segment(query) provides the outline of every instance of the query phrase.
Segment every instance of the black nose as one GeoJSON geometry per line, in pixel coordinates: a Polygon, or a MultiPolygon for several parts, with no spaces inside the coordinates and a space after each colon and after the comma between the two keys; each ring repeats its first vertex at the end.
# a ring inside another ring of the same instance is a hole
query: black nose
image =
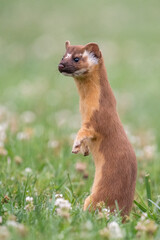
{"type": "Polygon", "coordinates": [[[58,66],[59,71],[62,72],[65,67],[64,64],[60,63],[58,66]]]}

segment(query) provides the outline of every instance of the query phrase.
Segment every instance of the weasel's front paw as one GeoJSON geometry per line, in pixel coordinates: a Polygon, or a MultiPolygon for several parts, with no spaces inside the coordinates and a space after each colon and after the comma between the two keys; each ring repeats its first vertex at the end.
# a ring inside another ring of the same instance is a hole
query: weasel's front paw
{"type": "Polygon", "coordinates": [[[72,149],[72,153],[76,154],[80,152],[81,142],[77,140],[74,142],[74,144],[72,149]]]}
{"type": "Polygon", "coordinates": [[[89,149],[88,145],[84,142],[83,143],[81,146],[81,152],[84,156],[88,156],[90,152],[89,149]]]}
{"type": "Polygon", "coordinates": [[[83,154],[84,156],[88,156],[90,153],[88,147],[85,152],[83,154]]]}

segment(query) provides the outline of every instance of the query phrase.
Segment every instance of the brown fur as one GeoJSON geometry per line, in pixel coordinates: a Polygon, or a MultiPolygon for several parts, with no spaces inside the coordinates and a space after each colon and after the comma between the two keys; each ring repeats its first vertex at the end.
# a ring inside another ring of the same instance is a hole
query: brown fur
{"type": "Polygon", "coordinates": [[[115,208],[115,201],[117,201],[119,208],[122,212],[123,216],[130,213],[134,196],[137,170],[137,165],[134,151],[126,135],[116,110],[116,101],[109,83],[102,56],[97,44],[88,44],[85,46],[70,46],[70,42],[66,42],[66,57],[68,53],[73,57],[62,59],[60,64],[64,65],[60,71],[68,72],[74,77],[80,97],[80,110],[82,117],[82,126],[78,133],[73,146],[72,152],[77,153],[81,151],[84,155],[88,155],[90,150],[93,156],[95,164],[95,176],[91,194],[85,201],[84,206],[84,211],[91,205],[95,209],[98,203],[102,201],[113,211],[115,208]],[[89,61],[89,56],[83,55],[85,49],[88,52],[93,54],[90,59],[94,56],[98,63],[91,64],[89,61]],[[82,74],[76,76],[75,72],[81,69],[87,70],[82,74]],[[76,56],[80,56],[79,63],[75,63],[72,59],[76,56]]]}

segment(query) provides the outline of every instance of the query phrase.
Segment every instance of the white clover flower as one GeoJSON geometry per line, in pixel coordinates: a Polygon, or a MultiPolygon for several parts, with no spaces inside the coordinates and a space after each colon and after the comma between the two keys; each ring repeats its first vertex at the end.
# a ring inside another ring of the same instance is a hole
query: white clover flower
{"type": "Polygon", "coordinates": [[[108,218],[110,215],[110,208],[108,207],[106,208],[102,208],[102,213],[108,218]]]}
{"type": "Polygon", "coordinates": [[[68,200],[66,200],[62,198],[57,198],[55,202],[55,206],[57,206],[62,209],[63,208],[67,209],[71,209],[71,205],[68,200]]]}
{"type": "Polygon", "coordinates": [[[57,198],[55,202],[55,206],[59,206],[59,204],[63,202],[63,199],[61,198],[57,198]]]}
{"type": "Polygon", "coordinates": [[[85,223],[85,228],[88,230],[92,230],[93,226],[92,222],[89,220],[85,223]]]}
{"type": "Polygon", "coordinates": [[[60,203],[59,206],[61,209],[71,209],[71,205],[66,199],[65,201],[60,203]]]}
{"type": "Polygon", "coordinates": [[[13,220],[8,220],[6,223],[7,226],[12,227],[17,229],[21,232],[25,232],[25,226],[24,225],[17,222],[13,220]]]}
{"type": "Polygon", "coordinates": [[[110,235],[109,231],[107,227],[104,228],[99,231],[100,235],[104,238],[109,239],[110,235]]]}
{"type": "Polygon", "coordinates": [[[68,210],[67,212],[66,209],[57,208],[56,211],[58,215],[67,219],[68,219],[70,215],[68,210]]]}
{"type": "Polygon", "coordinates": [[[152,234],[156,231],[158,227],[156,223],[152,220],[148,219],[146,219],[142,221],[140,220],[135,227],[136,230],[139,231],[146,232],[150,234],[152,234]]]}
{"type": "Polygon", "coordinates": [[[123,236],[121,229],[118,223],[114,221],[110,223],[109,222],[108,226],[110,237],[114,239],[121,239],[123,236]]]}
{"type": "Polygon", "coordinates": [[[109,208],[104,208],[103,207],[102,212],[106,213],[110,213],[110,208],[108,207],[109,208]]]}
{"type": "Polygon", "coordinates": [[[142,213],[141,217],[141,221],[144,221],[147,217],[147,213],[142,213]]]}
{"type": "Polygon", "coordinates": [[[29,168],[25,168],[25,172],[27,173],[31,173],[32,171],[32,169],[28,167],[29,168]]]}
{"type": "Polygon", "coordinates": [[[33,197],[28,197],[30,196],[26,197],[26,202],[32,202],[33,201],[33,197]]]}
{"type": "Polygon", "coordinates": [[[24,208],[24,210],[31,211],[35,210],[35,207],[33,203],[33,197],[28,196],[27,198],[26,196],[26,202],[28,203],[24,208]]]}
{"type": "Polygon", "coordinates": [[[9,220],[6,222],[7,226],[11,226],[16,228],[18,224],[16,224],[18,223],[12,220],[9,220]]]}
{"type": "Polygon", "coordinates": [[[63,194],[56,194],[55,196],[56,200],[58,198],[63,198],[63,194]]]}
{"type": "Polygon", "coordinates": [[[55,198],[56,196],[55,206],[57,207],[56,210],[56,211],[58,215],[68,219],[70,215],[69,213],[70,212],[68,211],[72,209],[71,204],[69,201],[64,199],[62,194],[56,194],[55,198]]]}
{"type": "Polygon", "coordinates": [[[24,210],[31,211],[35,210],[35,206],[34,206],[33,202],[29,202],[24,208],[24,210]]]}

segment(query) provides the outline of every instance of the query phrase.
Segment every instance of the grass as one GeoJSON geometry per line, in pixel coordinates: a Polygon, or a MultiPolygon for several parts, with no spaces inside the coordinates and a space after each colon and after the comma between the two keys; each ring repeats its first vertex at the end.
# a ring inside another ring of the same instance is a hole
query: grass
{"type": "Polygon", "coordinates": [[[159,159],[160,139],[159,102],[160,54],[159,50],[160,32],[159,1],[120,1],[89,0],[84,3],[80,1],[50,1],[38,1],[2,0],[0,4],[0,84],[1,91],[0,98],[0,142],[4,142],[4,146],[0,148],[0,214],[2,218],[0,225],[0,239],[24,239],[28,240],[35,239],[97,239],[107,238],[109,222],[116,221],[119,225],[123,233],[123,239],[160,239],[160,215],[159,200],[160,188],[159,159]],[[94,165],[91,157],[75,156],[71,154],[71,149],[74,135],[80,127],[80,116],[78,108],[78,95],[73,80],[59,74],[57,66],[64,52],[64,43],[68,39],[73,44],[85,44],[89,42],[97,42],[102,50],[106,65],[110,82],[116,96],[119,114],[137,154],[138,172],[135,200],[130,217],[126,223],[122,224],[119,215],[100,218],[99,213],[95,212],[90,213],[82,211],[84,199],[89,193],[93,181],[94,171],[94,165]],[[72,208],[67,216],[59,216],[56,211],[55,198],[56,193],[60,193],[71,203],[72,208]],[[77,161],[86,164],[84,172],[80,172],[75,168],[77,161]],[[25,202],[28,196],[34,199],[30,202],[25,202]],[[101,230],[107,227],[106,232],[101,230]],[[14,226],[9,225],[10,220],[14,226]],[[3,123],[7,124],[6,130],[3,123]]]}

